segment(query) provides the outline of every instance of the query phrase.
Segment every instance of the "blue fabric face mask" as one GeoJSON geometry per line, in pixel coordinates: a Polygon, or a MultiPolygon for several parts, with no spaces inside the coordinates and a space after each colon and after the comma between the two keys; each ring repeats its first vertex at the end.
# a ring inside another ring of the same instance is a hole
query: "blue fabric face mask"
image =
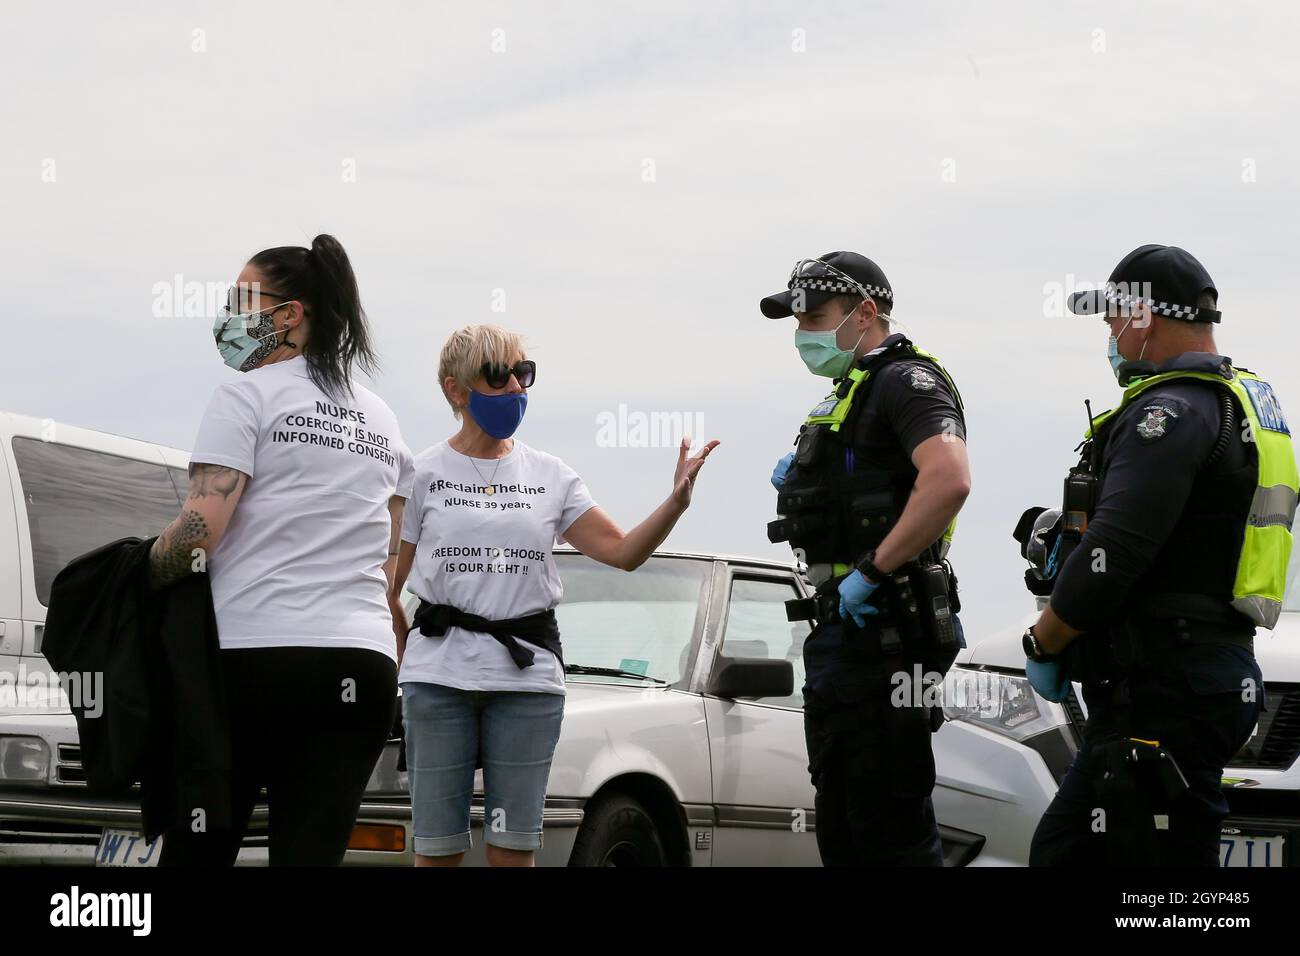
{"type": "Polygon", "coordinates": [[[218,350],[225,364],[238,371],[247,372],[254,368],[276,348],[275,336],[288,329],[275,330],[271,314],[286,303],[282,303],[259,312],[242,313],[218,316],[214,321],[213,330],[218,350]]]}
{"type": "Polygon", "coordinates": [[[816,375],[834,378],[842,377],[848,370],[853,361],[854,351],[865,335],[865,329],[851,350],[840,349],[837,344],[837,333],[859,307],[855,306],[847,312],[839,325],[832,331],[816,332],[797,330],[795,334],[795,344],[803,361],[812,373],[816,375]]]}
{"type": "Polygon", "coordinates": [[[484,394],[472,389],[469,396],[468,409],[475,421],[486,434],[497,439],[505,439],[513,435],[523,418],[527,405],[527,394],[523,392],[492,395],[484,394]]]}

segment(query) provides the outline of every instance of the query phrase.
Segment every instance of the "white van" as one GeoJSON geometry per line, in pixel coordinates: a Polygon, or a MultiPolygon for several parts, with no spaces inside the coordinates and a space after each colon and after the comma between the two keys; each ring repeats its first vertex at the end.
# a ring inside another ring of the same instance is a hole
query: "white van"
{"type": "Polygon", "coordinates": [[[40,650],[50,588],[55,575],[75,557],[118,538],[156,535],[177,516],[188,489],[188,453],[154,443],[112,435],[41,419],[0,412],[0,670],[50,671],[40,650]]]}

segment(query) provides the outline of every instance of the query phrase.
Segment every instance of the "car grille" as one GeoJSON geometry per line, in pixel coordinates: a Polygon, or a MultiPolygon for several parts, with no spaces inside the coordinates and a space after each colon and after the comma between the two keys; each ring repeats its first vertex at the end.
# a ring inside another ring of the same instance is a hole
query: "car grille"
{"type": "Polygon", "coordinates": [[[1229,806],[1231,816],[1243,818],[1264,818],[1295,821],[1300,819],[1300,795],[1293,790],[1277,790],[1254,787],[1225,787],[1222,792],[1229,806]]]}
{"type": "Polygon", "coordinates": [[[73,744],[58,744],[56,751],[56,761],[54,783],[58,785],[86,787],[86,778],[82,763],[80,746],[73,744]]]}
{"type": "Polygon", "coordinates": [[[1230,762],[1230,767],[1241,768],[1285,770],[1291,766],[1300,754],[1300,684],[1265,683],[1265,697],[1268,710],[1261,711],[1257,732],[1230,762]]]}

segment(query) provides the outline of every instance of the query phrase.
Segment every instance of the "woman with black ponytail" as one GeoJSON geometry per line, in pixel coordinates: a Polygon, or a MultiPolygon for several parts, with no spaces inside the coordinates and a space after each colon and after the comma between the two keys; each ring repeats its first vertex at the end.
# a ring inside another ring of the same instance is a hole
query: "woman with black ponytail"
{"type": "Polygon", "coordinates": [[[204,415],[191,457],[189,493],[180,515],[161,534],[150,551],[150,581],[156,589],[198,570],[209,572],[221,654],[233,753],[231,829],[198,828],[187,811],[182,826],[163,835],[162,864],[233,864],[260,790],[267,789],[270,814],[269,852],[271,865],[338,865],[346,851],[362,795],[393,724],[396,700],[396,646],[388,599],[404,501],[410,494],[413,470],[396,418],[384,401],[353,379],[354,367],[372,373],[377,365],[355,278],[347,256],[335,237],[320,234],[309,248],[288,245],[258,252],[243,268],[213,332],[224,363],[243,374],[217,388],[204,415]]]}

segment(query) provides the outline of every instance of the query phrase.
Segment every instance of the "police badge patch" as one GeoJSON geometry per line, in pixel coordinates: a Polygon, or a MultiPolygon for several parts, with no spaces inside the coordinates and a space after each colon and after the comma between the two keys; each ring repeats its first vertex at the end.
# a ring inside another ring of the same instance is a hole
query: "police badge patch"
{"type": "Polygon", "coordinates": [[[909,373],[909,383],[913,390],[920,392],[928,392],[934,390],[937,384],[934,378],[926,369],[917,367],[912,369],[909,373]]]}
{"type": "Polygon", "coordinates": [[[1163,438],[1179,417],[1178,413],[1167,404],[1158,403],[1145,406],[1138,417],[1136,428],[1139,437],[1145,441],[1154,441],[1163,438]]]}
{"type": "Polygon", "coordinates": [[[807,418],[822,417],[829,415],[833,412],[838,400],[833,396],[818,403],[808,414],[807,418]]]}

